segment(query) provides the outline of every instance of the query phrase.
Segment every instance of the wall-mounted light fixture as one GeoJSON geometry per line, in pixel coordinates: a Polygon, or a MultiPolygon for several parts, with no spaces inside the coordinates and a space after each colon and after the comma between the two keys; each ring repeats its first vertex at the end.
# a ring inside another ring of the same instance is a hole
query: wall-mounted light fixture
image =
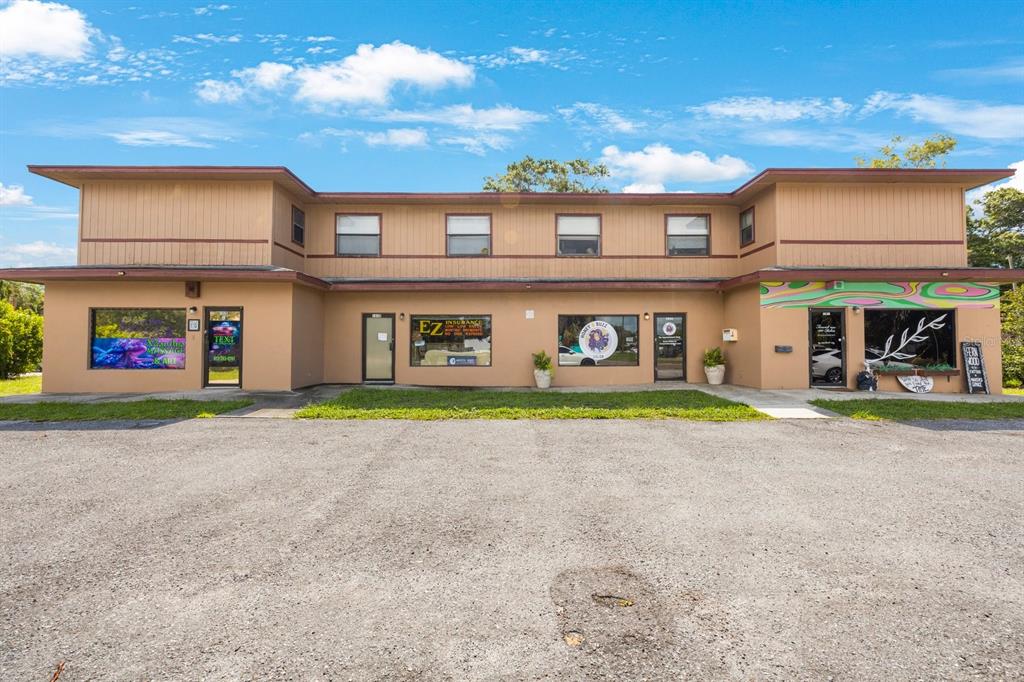
{"type": "Polygon", "coordinates": [[[117,276],[125,276],[125,271],[119,271],[115,274],[117,274],[117,276]]]}
{"type": "Polygon", "coordinates": [[[855,304],[852,309],[855,315],[856,314],[860,314],[862,309],[861,306],[856,306],[855,304]]]}
{"type": "Polygon", "coordinates": [[[192,306],[188,308],[188,314],[193,315],[197,313],[197,307],[193,306],[192,306]]]}
{"type": "Polygon", "coordinates": [[[405,313],[403,312],[399,314],[399,320],[400,320],[404,321],[405,317],[405,313]]]}
{"type": "Polygon", "coordinates": [[[649,312],[644,312],[643,316],[644,320],[648,320],[650,319],[650,315],[649,312]]]}

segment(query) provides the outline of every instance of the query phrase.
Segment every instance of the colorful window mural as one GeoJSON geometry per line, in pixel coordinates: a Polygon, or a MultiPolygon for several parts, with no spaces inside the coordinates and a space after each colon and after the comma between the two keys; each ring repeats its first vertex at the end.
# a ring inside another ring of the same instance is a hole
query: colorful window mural
{"type": "Polygon", "coordinates": [[[995,285],[975,283],[941,282],[762,282],[760,286],[760,301],[762,307],[795,308],[837,306],[858,306],[866,308],[913,309],[958,308],[992,308],[999,299],[999,287],[995,285]]]}
{"type": "Polygon", "coordinates": [[[92,310],[90,367],[94,369],[185,369],[185,309],[157,309],[110,308],[92,310]]]}

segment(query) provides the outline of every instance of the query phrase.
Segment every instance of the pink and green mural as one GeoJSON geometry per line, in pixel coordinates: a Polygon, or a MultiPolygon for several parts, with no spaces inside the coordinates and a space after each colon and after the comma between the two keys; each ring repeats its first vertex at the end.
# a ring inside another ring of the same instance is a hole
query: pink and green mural
{"type": "Polygon", "coordinates": [[[866,308],[914,309],[955,308],[991,308],[997,303],[1000,293],[998,285],[975,283],[947,282],[818,282],[798,281],[794,282],[761,282],[760,287],[760,302],[762,307],[793,308],[803,308],[811,306],[860,306],[866,308]]]}

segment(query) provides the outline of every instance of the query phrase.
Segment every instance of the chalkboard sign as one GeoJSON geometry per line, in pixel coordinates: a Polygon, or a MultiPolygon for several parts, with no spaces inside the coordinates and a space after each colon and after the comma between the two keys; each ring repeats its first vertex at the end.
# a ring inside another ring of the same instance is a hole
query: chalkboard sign
{"type": "Polygon", "coordinates": [[[990,393],[982,350],[981,342],[961,342],[961,348],[968,393],[990,393]]]}

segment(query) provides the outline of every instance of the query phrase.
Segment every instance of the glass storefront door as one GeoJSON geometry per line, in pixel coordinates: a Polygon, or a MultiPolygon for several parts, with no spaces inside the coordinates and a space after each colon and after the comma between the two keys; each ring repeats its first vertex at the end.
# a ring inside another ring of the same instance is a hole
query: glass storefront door
{"type": "Polygon", "coordinates": [[[394,314],[371,313],[363,315],[363,382],[389,383],[394,381],[394,314]]]}
{"type": "Polygon", "coordinates": [[[844,323],[844,308],[810,308],[809,312],[810,334],[810,386],[844,386],[846,374],[844,323]]]}
{"type": "Polygon", "coordinates": [[[686,376],[685,365],[686,360],[685,345],[685,314],[680,313],[672,314],[654,314],[654,341],[655,345],[654,354],[655,361],[654,370],[656,381],[669,380],[685,380],[686,376]]]}
{"type": "Polygon", "coordinates": [[[241,386],[242,360],[242,308],[206,308],[205,315],[206,354],[205,361],[205,386],[241,386]]]}

